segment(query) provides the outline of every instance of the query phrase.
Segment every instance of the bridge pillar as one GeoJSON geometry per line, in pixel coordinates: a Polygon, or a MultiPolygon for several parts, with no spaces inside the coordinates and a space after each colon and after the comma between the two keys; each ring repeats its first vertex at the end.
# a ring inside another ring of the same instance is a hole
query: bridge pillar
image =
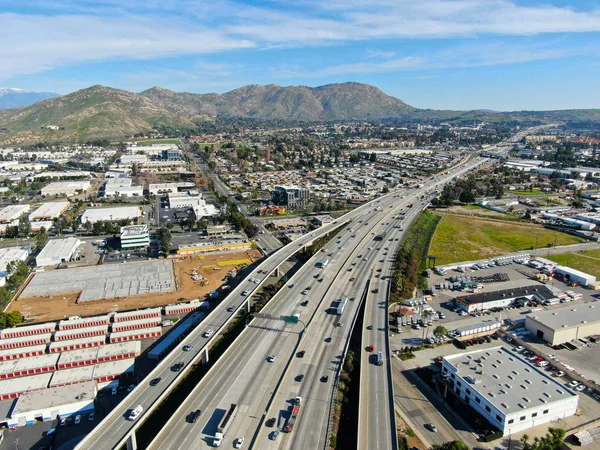
{"type": "Polygon", "coordinates": [[[204,348],[206,349],[202,352],[202,364],[206,364],[209,360],[209,357],[208,348],[204,348]]]}
{"type": "Polygon", "coordinates": [[[135,432],[134,430],[128,437],[127,439],[126,446],[127,450],[137,450],[137,444],[135,432]]]}
{"type": "Polygon", "coordinates": [[[276,267],[272,273],[274,275],[272,276],[279,277],[279,267],[276,267]]]}
{"type": "Polygon", "coordinates": [[[249,298],[245,301],[244,305],[244,309],[246,314],[250,314],[250,300],[249,298]]]}

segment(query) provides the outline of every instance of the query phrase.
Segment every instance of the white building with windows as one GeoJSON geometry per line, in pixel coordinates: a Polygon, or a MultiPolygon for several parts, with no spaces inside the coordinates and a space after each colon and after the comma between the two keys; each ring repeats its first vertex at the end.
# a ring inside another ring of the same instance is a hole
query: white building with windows
{"type": "Polygon", "coordinates": [[[145,225],[138,225],[126,226],[121,228],[121,234],[120,238],[121,242],[121,248],[126,249],[144,247],[148,247],[150,243],[148,225],[144,224],[145,225]]]}
{"type": "Polygon", "coordinates": [[[57,265],[64,262],[69,262],[76,252],[78,247],[82,242],[77,238],[67,238],[63,239],[50,239],[36,258],[36,264],[41,267],[48,266],[57,265]]]}
{"type": "Polygon", "coordinates": [[[559,382],[508,349],[500,346],[444,357],[442,365],[442,374],[447,380],[448,388],[464,402],[473,408],[507,436],[532,427],[567,417],[576,413],[578,404],[578,395],[559,382]]]}

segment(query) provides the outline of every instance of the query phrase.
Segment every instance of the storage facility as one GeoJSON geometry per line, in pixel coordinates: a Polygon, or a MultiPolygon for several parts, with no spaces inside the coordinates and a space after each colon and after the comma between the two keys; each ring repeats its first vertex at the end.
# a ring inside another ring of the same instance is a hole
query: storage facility
{"type": "Polygon", "coordinates": [[[93,379],[100,383],[122,378],[132,377],[134,375],[135,363],[135,359],[121,359],[97,364],[94,366],[93,379]]]}
{"type": "Polygon", "coordinates": [[[62,352],[58,361],[57,368],[62,369],[96,364],[104,362],[113,361],[123,359],[128,359],[137,357],[141,352],[141,341],[129,341],[115,344],[108,344],[100,347],[88,348],[62,352]]]}
{"type": "Polygon", "coordinates": [[[42,355],[45,353],[47,346],[46,344],[10,349],[0,350],[0,361],[4,361],[35,356],[42,355]]]}
{"type": "Polygon", "coordinates": [[[48,385],[48,387],[54,387],[68,385],[93,380],[94,366],[83,366],[62,370],[58,370],[53,373],[48,385]]]}
{"type": "Polygon", "coordinates": [[[8,275],[7,271],[7,267],[10,262],[19,261],[26,261],[26,260],[30,253],[30,249],[27,247],[9,247],[0,249],[0,286],[4,286],[6,282],[8,275]]]}
{"type": "Polygon", "coordinates": [[[66,201],[59,202],[52,202],[44,203],[29,215],[29,221],[38,221],[51,220],[58,217],[64,213],[70,206],[70,202],[66,201]]]}
{"type": "Polygon", "coordinates": [[[100,326],[80,328],[69,330],[63,330],[55,332],[54,337],[54,341],[61,341],[72,340],[90,337],[95,336],[105,336],[108,332],[108,325],[98,325],[100,326]]]}
{"type": "Polygon", "coordinates": [[[47,334],[40,334],[28,336],[16,337],[12,338],[0,339],[0,350],[12,349],[16,348],[32,346],[50,343],[51,336],[50,332],[47,334]]]}
{"type": "Polygon", "coordinates": [[[152,327],[154,328],[149,328],[110,333],[109,338],[109,343],[115,343],[127,341],[144,339],[154,337],[159,337],[162,335],[162,331],[161,327],[152,327]]]}
{"type": "Polygon", "coordinates": [[[13,378],[4,380],[0,380],[0,401],[18,397],[25,392],[34,390],[47,388],[49,383],[52,378],[54,373],[46,373],[29,376],[13,378]]]}
{"type": "Polygon", "coordinates": [[[185,303],[181,303],[164,306],[164,314],[168,316],[169,315],[185,314],[197,310],[206,310],[210,309],[210,302],[206,301],[201,301],[198,299],[185,303]]]}
{"type": "Polygon", "coordinates": [[[24,214],[30,210],[30,205],[10,205],[0,209],[0,223],[9,223],[17,219],[24,214]]]}
{"type": "Polygon", "coordinates": [[[600,307],[594,303],[586,303],[575,307],[568,307],[533,313],[526,316],[525,327],[534,335],[542,339],[552,345],[557,345],[577,339],[600,334],[600,307]]]}
{"type": "Polygon", "coordinates": [[[66,330],[97,326],[102,325],[107,325],[110,321],[110,315],[101,315],[103,316],[87,317],[83,318],[76,316],[72,316],[67,319],[59,321],[58,326],[58,330],[66,330]]]}
{"type": "Polygon", "coordinates": [[[147,309],[138,310],[132,311],[122,312],[118,312],[113,315],[113,323],[145,319],[150,318],[161,317],[161,308],[149,308],[147,309]]]}
{"type": "Polygon", "coordinates": [[[148,247],[150,244],[148,225],[144,224],[145,225],[134,225],[122,227],[120,231],[121,233],[120,240],[122,249],[136,248],[143,247],[148,247]]]}
{"type": "Polygon", "coordinates": [[[40,253],[36,256],[36,264],[41,267],[48,266],[53,266],[70,261],[76,253],[77,249],[81,242],[78,238],[71,238],[57,239],[49,240],[40,253]]]}
{"type": "Polygon", "coordinates": [[[53,353],[66,351],[80,349],[94,347],[105,345],[106,341],[106,335],[96,336],[85,338],[71,340],[52,342],[49,344],[48,349],[50,353],[53,353]]]}
{"type": "Polygon", "coordinates": [[[564,281],[573,283],[577,283],[582,286],[587,286],[596,283],[596,277],[592,275],[573,269],[569,267],[557,265],[554,269],[554,273],[560,275],[564,281]]]}
{"type": "Polygon", "coordinates": [[[104,222],[102,221],[118,222],[122,220],[135,220],[141,218],[141,209],[137,206],[122,206],[120,207],[87,208],[81,218],[82,224],[88,223],[104,222]]]}
{"type": "Polygon", "coordinates": [[[4,339],[43,334],[52,333],[56,328],[56,322],[48,322],[46,323],[38,324],[21,326],[17,327],[7,328],[0,331],[0,339],[4,339]]]}
{"type": "Polygon", "coordinates": [[[58,182],[54,182],[50,183],[41,189],[41,194],[44,196],[72,196],[80,193],[85,192],[91,187],[91,183],[88,181],[62,181],[58,182]]]}
{"type": "Polygon", "coordinates": [[[179,343],[206,315],[202,312],[197,311],[192,313],[183,320],[177,323],[173,329],[148,352],[148,359],[160,359],[179,343]]]}
{"type": "Polygon", "coordinates": [[[528,286],[511,288],[508,289],[461,296],[456,297],[455,302],[459,308],[469,313],[487,310],[499,307],[503,308],[512,305],[516,299],[521,298],[526,299],[526,301],[535,300],[542,304],[546,301],[551,302],[557,300],[557,295],[547,287],[542,285],[532,285],[528,286]]]}
{"type": "Polygon", "coordinates": [[[58,354],[43,354],[43,355],[0,362],[0,379],[4,379],[24,376],[48,372],[56,371],[56,366],[59,356],[58,354]]]}
{"type": "Polygon", "coordinates": [[[112,332],[117,332],[131,330],[160,326],[161,322],[161,317],[150,317],[150,318],[121,322],[117,322],[112,324],[111,329],[112,332]]]}
{"type": "Polygon", "coordinates": [[[6,426],[15,427],[33,425],[36,420],[49,421],[56,419],[58,417],[66,417],[78,414],[84,414],[94,412],[94,402],[97,392],[96,382],[92,381],[87,381],[79,384],[75,390],[72,386],[62,386],[37,390],[23,393],[16,402],[10,413],[10,421],[6,426]]]}
{"type": "Polygon", "coordinates": [[[570,416],[576,413],[578,404],[578,395],[567,388],[556,379],[548,376],[545,372],[530,364],[518,355],[503,347],[495,347],[444,357],[442,364],[442,374],[447,380],[448,390],[487,419],[489,423],[496,427],[506,436],[537,426],[570,416]]]}

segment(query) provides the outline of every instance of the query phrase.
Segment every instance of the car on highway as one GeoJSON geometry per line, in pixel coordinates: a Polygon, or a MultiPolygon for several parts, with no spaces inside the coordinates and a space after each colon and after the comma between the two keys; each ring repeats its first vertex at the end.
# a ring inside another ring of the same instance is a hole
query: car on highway
{"type": "Polygon", "coordinates": [[[182,350],[186,352],[191,350],[193,346],[192,344],[187,344],[189,345],[185,345],[182,350]]]}
{"type": "Polygon", "coordinates": [[[295,381],[299,382],[303,381],[304,377],[304,374],[300,374],[295,377],[295,381]]]}
{"type": "Polygon", "coordinates": [[[321,382],[327,382],[328,380],[328,375],[323,375],[320,379],[321,382]]]}
{"type": "Polygon", "coordinates": [[[276,358],[276,356],[274,355],[270,355],[269,357],[268,355],[267,361],[270,362],[274,362],[276,358]]]}
{"type": "Polygon", "coordinates": [[[237,449],[241,449],[244,442],[244,437],[238,437],[234,442],[233,446],[237,449]]]}
{"type": "Polygon", "coordinates": [[[429,423],[425,425],[427,429],[428,429],[432,432],[436,433],[438,432],[437,428],[434,424],[430,423],[429,423]]]}
{"type": "Polygon", "coordinates": [[[299,358],[303,358],[305,354],[305,350],[302,350],[298,352],[297,351],[296,356],[299,358]]]}
{"type": "Polygon", "coordinates": [[[161,381],[161,377],[157,377],[150,381],[150,386],[155,386],[161,381]]]}
{"type": "Polygon", "coordinates": [[[213,334],[214,333],[213,330],[208,330],[203,333],[203,337],[208,338],[210,338],[213,334]]]}
{"type": "Polygon", "coordinates": [[[310,301],[306,300],[302,302],[299,304],[302,306],[307,306],[309,302],[310,301]]]}
{"type": "Polygon", "coordinates": [[[306,290],[304,290],[300,293],[303,295],[307,295],[308,294],[308,290],[304,289],[306,290]]]}
{"type": "Polygon", "coordinates": [[[366,327],[368,331],[369,330],[373,330],[373,325],[370,325],[366,327]]]}
{"type": "Polygon", "coordinates": [[[276,440],[280,433],[280,431],[278,430],[273,431],[270,435],[270,439],[272,440],[276,440]]]}
{"type": "Polygon", "coordinates": [[[143,408],[140,404],[133,409],[131,411],[129,415],[128,416],[128,420],[133,421],[135,421],[143,411],[143,408]]]}
{"type": "Polygon", "coordinates": [[[227,312],[233,312],[234,310],[234,308],[232,307],[228,307],[227,310],[227,312]]]}
{"type": "Polygon", "coordinates": [[[184,366],[184,362],[179,362],[171,366],[171,371],[176,372],[180,371],[183,366],[184,366]]]}
{"type": "Polygon", "coordinates": [[[190,423],[195,423],[201,414],[201,410],[199,409],[197,409],[190,414],[189,419],[190,423]]]}
{"type": "Polygon", "coordinates": [[[337,325],[337,327],[342,327],[343,326],[343,322],[338,322],[337,325]]]}
{"type": "Polygon", "coordinates": [[[75,425],[79,425],[81,422],[81,415],[76,415],[75,418],[74,423],[75,425]]]}
{"type": "Polygon", "coordinates": [[[248,290],[244,290],[241,294],[242,296],[246,296],[250,293],[249,292],[248,290]]]}
{"type": "Polygon", "coordinates": [[[274,426],[276,422],[276,418],[269,418],[265,423],[266,426],[268,427],[272,427],[274,426]]]}
{"type": "Polygon", "coordinates": [[[355,277],[353,277],[349,279],[350,282],[354,282],[355,281],[355,277]]]}

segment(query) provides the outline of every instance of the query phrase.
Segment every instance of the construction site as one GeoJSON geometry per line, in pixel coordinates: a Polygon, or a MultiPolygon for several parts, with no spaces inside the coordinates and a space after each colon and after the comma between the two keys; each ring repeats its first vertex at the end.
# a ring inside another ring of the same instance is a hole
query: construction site
{"type": "Polygon", "coordinates": [[[39,273],[30,278],[17,299],[9,305],[7,312],[20,311],[27,321],[49,321],[75,315],[88,316],[116,311],[159,306],[175,302],[201,298],[227,285],[228,280],[234,278],[237,272],[261,257],[260,253],[254,249],[241,252],[232,252],[204,255],[189,255],[173,259],[105,265],[90,267],[58,270],[39,273]],[[66,291],[66,286],[72,290],[66,291]]]}

